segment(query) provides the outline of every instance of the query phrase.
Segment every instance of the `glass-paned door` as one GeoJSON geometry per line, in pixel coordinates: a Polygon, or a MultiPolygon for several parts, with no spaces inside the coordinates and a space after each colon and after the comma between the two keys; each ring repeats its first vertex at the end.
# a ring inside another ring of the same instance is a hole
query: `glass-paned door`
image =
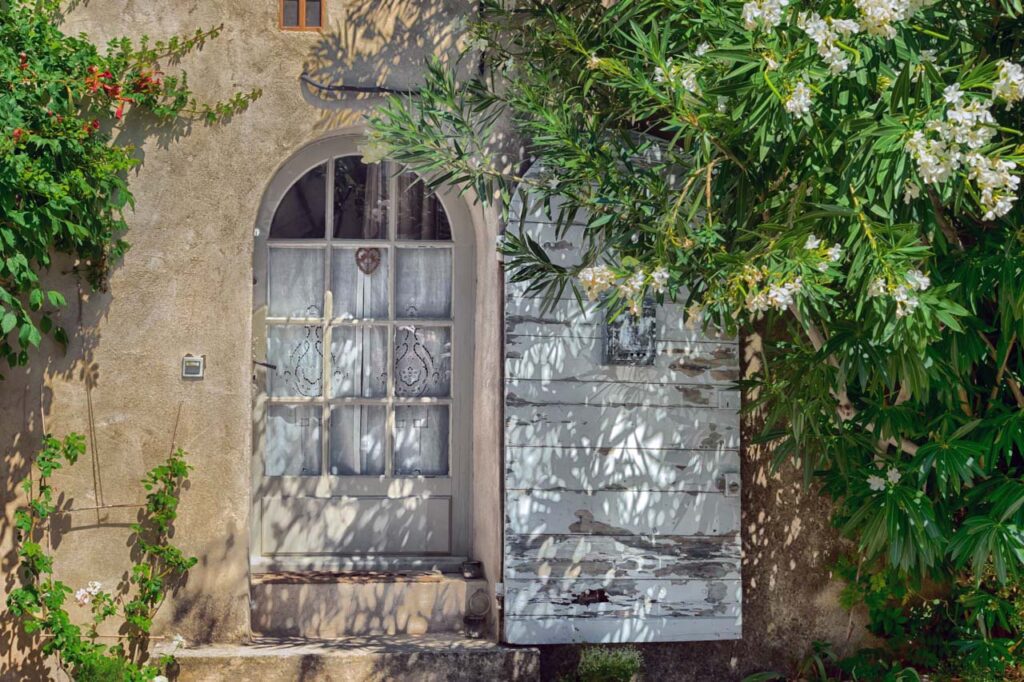
{"type": "Polygon", "coordinates": [[[281,197],[262,245],[266,255],[257,271],[258,307],[262,304],[256,347],[266,356],[257,359],[262,470],[259,476],[259,538],[263,555],[448,555],[462,551],[459,478],[466,456],[463,368],[455,363],[461,349],[471,349],[460,313],[468,293],[459,278],[468,274],[444,207],[413,173],[400,172],[388,162],[366,164],[357,156],[329,157],[299,177],[281,197]]]}

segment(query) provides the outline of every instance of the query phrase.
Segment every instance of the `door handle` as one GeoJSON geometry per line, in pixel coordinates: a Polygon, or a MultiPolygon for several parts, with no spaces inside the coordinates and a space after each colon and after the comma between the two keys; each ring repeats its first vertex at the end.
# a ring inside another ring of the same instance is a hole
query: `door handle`
{"type": "Polygon", "coordinates": [[[268,363],[263,361],[259,361],[254,359],[253,364],[257,365],[273,370],[277,370],[277,364],[268,363]]]}

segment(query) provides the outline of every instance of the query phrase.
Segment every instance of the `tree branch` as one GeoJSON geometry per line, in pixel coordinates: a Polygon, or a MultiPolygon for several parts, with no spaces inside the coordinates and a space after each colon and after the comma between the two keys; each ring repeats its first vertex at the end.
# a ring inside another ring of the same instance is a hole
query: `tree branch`
{"type": "Polygon", "coordinates": [[[949,221],[945,214],[944,207],[939,196],[932,189],[928,187],[927,191],[937,222],[946,239],[959,250],[963,251],[964,247],[957,233],[955,228],[949,221]]]}

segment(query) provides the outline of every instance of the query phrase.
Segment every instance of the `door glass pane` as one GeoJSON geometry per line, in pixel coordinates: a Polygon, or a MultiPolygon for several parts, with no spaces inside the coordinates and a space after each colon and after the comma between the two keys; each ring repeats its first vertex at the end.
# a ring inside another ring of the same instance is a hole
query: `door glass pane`
{"type": "Polygon", "coordinates": [[[396,276],[396,318],[409,318],[450,319],[452,294],[451,288],[452,264],[451,250],[446,248],[429,248],[427,249],[397,249],[396,276]]]}
{"type": "Polygon", "coordinates": [[[331,351],[331,385],[332,397],[383,397],[386,391],[387,377],[387,327],[366,327],[344,326],[332,328],[331,351]]]}
{"type": "Polygon", "coordinates": [[[267,362],[277,367],[269,371],[268,395],[287,397],[320,397],[322,390],[322,329],[317,326],[283,325],[268,326],[267,335],[267,362]]]}
{"type": "MultiPolygon", "coordinates": [[[[296,182],[287,192],[276,210],[271,226],[270,239],[299,239],[316,238],[321,239],[325,237],[326,212],[326,190],[327,168],[325,163],[310,171],[296,182]]],[[[294,25],[298,23],[297,14],[294,25]]]]}
{"type": "Polygon", "coordinates": [[[266,476],[314,476],[320,474],[321,450],[321,406],[309,406],[270,405],[268,412],[266,436],[265,471],[266,476]]]}
{"type": "Polygon", "coordinates": [[[395,394],[400,397],[447,397],[450,392],[451,370],[451,356],[450,327],[421,327],[403,326],[396,329],[394,358],[395,384],[395,394]]]}
{"type": "Polygon", "coordinates": [[[388,309],[389,250],[385,248],[337,248],[333,250],[332,272],[333,316],[346,319],[363,319],[367,318],[388,319],[388,309]]]}
{"type": "Polygon", "coordinates": [[[345,405],[333,407],[331,414],[330,439],[330,473],[337,476],[360,475],[384,475],[385,422],[386,410],[385,406],[365,405],[345,405]]]}
{"type": "Polygon", "coordinates": [[[319,27],[321,24],[321,4],[320,0],[306,0],[306,27],[319,27]]]}
{"type": "Polygon", "coordinates": [[[415,173],[404,173],[398,177],[399,211],[398,215],[397,238],[403,240],[451,241],[451,230],[445,211],[435,194],[429,192],[423,183],[415,173]]]}
{"type": "Polygon", "coordinates": [[[350,156],[335,159],[335,174],[333,232],[335,238],[354,239],[387,239],[387,176],[382,164],[365,165],[359,157],[350,156]]]}
{"type": "Polygon", "coordinates": [[[395,411],[395,436],[394,465],[396,475],[448,475],[448,454],[449,410],[447,405],[432,405],[430,406],[396,406],[395,411]]]}
{"type": "Polygon", "coordinates": [[[291,317],[314,318],[322,315],[324,288],[324,251],[320,249],[270,248],[269,263],[268,315],[272,317],[291,317]]]}

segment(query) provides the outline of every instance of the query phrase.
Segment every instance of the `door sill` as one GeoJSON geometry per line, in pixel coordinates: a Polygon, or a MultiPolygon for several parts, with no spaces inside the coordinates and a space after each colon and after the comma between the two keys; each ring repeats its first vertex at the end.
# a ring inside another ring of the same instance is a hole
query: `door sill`
{"type": "Polygon", "coordinates": [[[462,564],[468,557],[447,556],[443,557],[417,556],[362,557],[346,556],[279,556],[275,557],[255,557],[250,560],[251,574],[285,573],[388,574],[431,573],[462,573],[462,564]]]}

